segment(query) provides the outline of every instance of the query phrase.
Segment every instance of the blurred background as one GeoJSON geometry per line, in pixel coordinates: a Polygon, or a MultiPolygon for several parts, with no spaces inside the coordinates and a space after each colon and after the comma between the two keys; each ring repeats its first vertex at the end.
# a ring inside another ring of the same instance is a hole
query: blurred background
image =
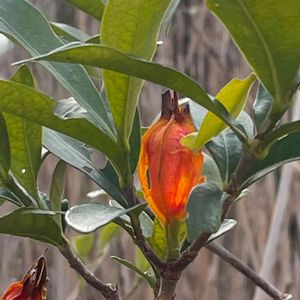
{"type": "MultiPolygon", "coordinates": [[[[249,194],[230,211],[230,216],[237,219],[238,225],[231,231],[218,241],[229,250],[281,290],[293,294],[295,299],[300,299],[300,210],[299,192],[300,167],[297,163],[293,163],[266,177],[250,188],[249,194]]],[[[174,67],[198,80],[205,89],[213,95],[233,77],[243,78],[250,73],[249,67],[233,43],[228,33],[217,19],[209,13],[203,1],[182,0],[177,10],[167,37],[161,36],[164,44],[159,47],[155,60],[174,67]]],[[[1,235],[0,240],[0,295],[10,283],[19,279],[45,248],[49,248],[47,254],[49,269],[49,300],[88,300],[103,299],[90,287],[86,287],[56,249],[31,240],[1,235]]],[[[176,299],[183,300],[201,299],[206,300],[222,300],[226,299],[239,300],[266,300],[270,298],[260,291],[245,277],[204,248],[197,259],[185,271],[178,285],[176,299]]],[[[110,259],[111,254],[135,261],[135,250],[128,236],[112,229],[114,237],[109,246],[105,246],[105,238],[101,237],[101,232],[91,236],[79,237],[77,233],[69,231],[68,235],[80,246],[79,251],[90,269],[107,281],[117,282],[122,299],[144,300],[153,299],[151,292],[144,282],[138,278],[130,271],[110,259]],[[99,251],[102,255],[99,260],[99,251]]],[[[38,6],[50,21],[66,23],[77,27],[91,35],[99,33],[99,23],[87,15],[72,7],[62,0],[35,0],[31,2],[38,6]]],[[[73,205],[91,200],[86,194],[99,188],[76,170],[69,168],[66,175],[66,184],[65,195],[73,205]]],[[[143,125],[148,126],[160,110],[162,87],[146,83],[141,96],[140,106],[143,125]]],[[[28,56],[26,52],[10,43],[0,34],[0,78],[9,78],[16,69],[10,66],[12,62],[28,56]]],[[[33,69],[38,79],[38,88],[45,93],[58,99],[69,97],[45,69],[35,65],[33,69]]],[[[48,192],[52,173],[57,161],[57,157],[48,157],[39,177],[39,186],[42,191],[48,192]]],[[[5,204],[0,211],[2,215],[9,207],[5,204]]],[[[98,154],[99,164],[102,159],[98,154]]]]}

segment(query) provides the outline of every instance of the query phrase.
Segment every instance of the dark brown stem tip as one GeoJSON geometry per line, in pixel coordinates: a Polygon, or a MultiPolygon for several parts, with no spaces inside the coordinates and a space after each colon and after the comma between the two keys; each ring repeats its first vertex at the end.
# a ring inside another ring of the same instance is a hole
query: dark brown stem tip
{"type": "Polygon", "coordinates": [[[161,116],[166,119],[169,120],[174,116],[175,121],[179,122],[183,121],[185,116],[190,113],[189,105],[187,104],[183,106],[179,106],[178,100],[178,96],[177,92],[173,91],[173,98],[169,89],[166,92],[162,94],[162,111],[161,116]]]}

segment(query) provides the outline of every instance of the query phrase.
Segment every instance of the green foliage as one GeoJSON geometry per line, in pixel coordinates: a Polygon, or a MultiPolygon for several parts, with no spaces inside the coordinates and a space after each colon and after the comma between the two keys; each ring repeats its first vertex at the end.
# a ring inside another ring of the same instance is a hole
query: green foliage
{"type": "Polygon", "coordinates": [[[102,17],[105,7],[105,1],[103,0],[66,0],[66,1],[75,6],[81,10],[85,12],[96,19],[101,21],[102,17]]]}
{"type": "Polygon", "coordinates": [[[103,204],[97,203],[89,203],[75,206],[68,210],[65,218],[69,226],[78,231],[82,233],[88,233],[92,232],[101,227],[107,224],[121,216],[130,212],[139,211],[140,213],[143,206],[144,208],[144,204],[137,205],[128,209],[122,209],[103,204]]]}
{"type": "MultiPolygon", "coordinates": [[[[9,138],[10,156],[11,161],[10,170],[21,185],[26,188],[27,192],[32,196],[39,200],[37,184],[37,178],[38,172],[41,162],[42,129],[40,125],[14,115],[4,113],[4,116],[7,128],[9,138]]],[[[34,78],[27,66],[21,66],[17,71],[12,78],[12,81],[27,85],[30,87],[34,88],[34,78]]],[[[43,204],[38,201],[40,208],[43,208],[43,204]]]]}
{"type": "MultiPolygon", "coordinates": [[[[21,45],[33,56],[45,53],[64,45],[64,44],[53,32],[45,17],[33,5],[26,1],[22,0],[13,0],[9,1],[1,1],[0,6],[0,31],[21,45]],[[16,12],[18,12],[18,16],[16,18],[16,12]]],[[[98,127],[111,136],[113,136],[113,131],[109,116],[104,101],[101,97],[99,92],[83,67],[78,65],[72,65],[43,62],[43,65],[62,85],[97,121],[98,127]]]]}
{"type": "Polygon", "coordinates": [[[287,5],[286,1],[260,0],[235,0],[231,1],[221,0],[206,0],[208,6],[222,21],[228,29],[239,47],[263,84],[274,98],[274,104],[273,111],[278,112],[287,109],[287,104],[290,100],[295,90],[295,79],[299,69],[300,55],[299,51],[300,45],[300,12],[298,0],[290,0],[287,5]]]}
{"type": "Polygon", "coordinates": [[[158,64],[139,59],[103,45],[88,45],[77,46],[71,45],[62,49],[57,50],[45,55],[38,56],[28,60],[24,60],[18,63],[22,63],[34,60],[41,60],[43,59],[73,63],[80,63],[85,65],[94,66],[107,69],[137,77],[162,85],[175,90],[192,99],[216,115],[221,119],[243,140],[247,140],[247,136],[243,129],[239,126],[220,102],[216,100],[213,102],[199,84],[188,76],[171,68],[158,64]]]}
{"type": "Polygon", "coordinates": [[[59,248],[60,248],[64,245],[65,241],[60,228],[55,219],[56,214],[53,212],[45,210],[41,210],[30,208],[19,208],[8,214],[0,218],[0,233],[18,236],[27,237],[51,244],[59,248]]]}
{"type": "Polygon", "coordinates": [[[91,158],[92,151],[88,148],[81,142],[67,136],[54,131],[49,129],[44,129],[44,139],[43,143],[46,148],[52,153],[56,155],[70,165],[76,168],[82,172],[86,174],[96,183],[106,191],[111,197],[117,201],[122,205],[126,207],[127,206],[127,202],[122,192],[118,186],[118,182],[115,182],[115,177],[116,175],[110,164],[108,162],[106,167],[102,170],[97,169],[94,164],[91,158]]]}
{"type": "Polygon", "coordinates": [[[264,122],[268,117],[271,111],[273,102],[273,98],[267,90],[260,84],[258,88],[258,90],[255,101],[253,106],[254,110],[254,118],[257,130],[259,130],[263,124],[264,122]]]}
{"type": "Polygon", "coordinates": [[[189,200],[187,207],[188,216],[186,220],[187,228],[187,238],[189,242],[190,242],[196,239],[203,233],[215,233],[219,228],[221,224],[222,200],[223,192],[214,185],[209,183],[196,186],[192,191],[190,195],[189,200]]]}
{"type": "MultiPolygon", "coordinates": [[[[247,187],[270,172],[287,163],[293,161],[300,159],[300,132],[294,132],[281,139],[280,139],[273,144],[268,154],[264,159],[255,161],[245,174],[239,181],[241,182],[241,190],[247,187]]],[[[300,131],[300,125],[299,128],[300,131]]]]}
{"type": "MultiPolygon", "coordinates": [[[[156,43],[161,23],[165,13],[171,0],[133,0],[129,1],[117,0],[110,0],[106,7],[102,22],[101,31],[101,43],[118,50],[146,60],[151,60],[156,50],[156,43]]],[[[103,75],[107,95],[113,115],[115,125],[119,135],[119,138],[123,147],[128,147],[128,140],[131,130],[138,100],[142,85],[142,80],[122,74],[104,70],[103,75]]]]}
{"type": "Polygon", "coordinates": [[[147,281],[152,288],[155,288],[156,282],[155,283],[155,278],[149,273],[139,269],[139,268],[130,262],[126,260],[119,257],[113,256],[111,256],[112,259],[125,266],[139,275],[147,281]]]}
{"type": "MultiPolygon", "coordinates": [[[[224,87],[220,91],[216,96],[216,97],[224,106],[233,117],[237,117],[240,113],[244,107],[250,90],[255,79],[255,75],[250,75],[249,77],[243,80],[235,79],[231,81],[224,87]]],[[[213,137],[220,133],[220,132],[226,128],[226,124],[221,120],[217,116],[210,112],[208,112],[202,122],[201,127],[198,133],[193,133],[189,135],[182,139],[182,144],[186,146],[192,150],[196,152],[213,137]]]]}
{"type": "Polygon", "coordinates": [[[225,234],[227,232],[234,228],[237,223],[237,221],[233,219],[224,219],[220,226],[220,227],[217,232],[212,234],[209,238],[207,242],[208,243],[209,243],[225,234]]]}

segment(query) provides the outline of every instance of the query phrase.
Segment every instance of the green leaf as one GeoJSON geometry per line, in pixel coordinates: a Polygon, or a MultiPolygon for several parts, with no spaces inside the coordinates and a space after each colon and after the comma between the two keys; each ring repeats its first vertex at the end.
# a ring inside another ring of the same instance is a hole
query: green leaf
{"type": "Polygon", "coordinates": [[[196,186],[191,192],[187,206],[187,211],[188,213],[186,221],[187,227],[187,238],[189,242],[191,242],[199,237],[203,233],[215,233],[219,228],[221,224],[222,202],[222,198],[223,192],[213,184],[207,183],[196,186]]]}
{"type": "Polygon", "coordinates": [[[100,254],[103,253],[103,252],[105,248],[113,238],[117,236],[120,232],[120,226],[116,224],[111,222],[102,228],[100,233],[99,235],[98,242],[100,254]]]}
{"type": "Polygon", "coordinates": [[[147,281],[152,288],[156,287],[155,286],[155,278],[148,273],[149,272],[144,272],[136,267],[135,265],[128,261],[119,257],[113,256],[110,257],[119,263],[125,266],[139,275],[147,281]]]}
{"type": "Polygon", "coordinates": [[[135,171],[138,163],[140,151],[141,141],[141,130],[140,117],[138,109],[137,109],[135,114],[134,121],[129,141],[130,147],[130,152],[129,156],[131,169],[131,173],[134,174],[135,171]]]}
{"type": "Polygon", "coordinates": [[[135,247],[135,266],[140,270],[143,272],[148,272],[151,268],[151,266],[149,262],[141,251],[138,247],[135,247]]]}
{"type": "Polygon", "coordinates": [[[152,236],[153,232],[153,227],[154,225],[152,220],[149,215],[145,212],[144,211],[140,214],[139,218],[142,231],[143,234],[145,238],[148,238],[152,236]]]}
{"type": "Polygon", "coordinates": [[[295,88],[295,78],[298,71],[300,60],[300,9],[298,0],[292,0],[288,2],[280,0],[206,0],[208,7],[218,16],[228,29],[239,47],[263,84],[274,98],[275,111],[280,111],[285,107],[284,103],[291,99],[295,88]]]}
{"type": "Polygon", "coordinates": [[[55,213],[49,211],[30,208],[20,208],[0,218],[0,233],[5,234],[30,238],[51,244],[59,248],[64,245],[65,241],[60,228],[55,220],[55,213]]]}
{"type": "MultiPolygon", "coordinates": [[[[4,116],[6,123],[9,139],[11,163],[10,167],[11,171],[19,182],[31,196],[38,200],[39,197],[37,183],[37,178],[39,169],[41,162],[41,150],[42,128],[39,124],[5,113],[4,116]]],[[[21,66],[16,72],[12,78],[13,81],[27,85],[34,88],[34,79],[30,71],[27,66],[21,66]]],[[[41,204],[39,208],[44,208],[41,204]]]]}
{"type": "MultiPolygon", "coordinates": [[[[28,2],[23,0],[6,0],[0,2],[0,31],[24,47],[32,56],[41,55],[64,45],[62,41],[56,36],[45,18],[38,9],[28,2]],[[15,16],[18,11],[18,17],[15,16]]],[[[109,116],[104,101],[101,97],[99,92],[84,68],[78,65],[61,64],[44,62],[42,64],[62,85],[97,121],[98,126],[105,132],[112,137],[113,135],[109,116]]]]}
{"type": "Polygon", "coordinates": [[[174,0],[170,1],[170,4],[166,12],[163,22],[163,31],[167,34],[171,24],[173,17],[175,13],[176,9],[178,6],[180,2],[180,0],[174,0]]]}
{"type": "Polygon", "coordinates": [[[152,236],[148,239],[148,241],[151,247],[154,251],[160,258],[164,260],[166,258],[168,251],[165,229],[161,222],[156,218],[155,217],[153,228],[153,232],[152,236]]]}
{"type": "Polygon", "coordinates": [[[205,182],[214,184],[215,185],[220,189],[223,189],[223,184],[222,180],[218,167],[213,159],[208,155],[204,153],[204,162],[202,171],[202,175],[206,178],[205,182]]]}
{"type": "Polygon", "coordinates": [[[9,139],[8,135],[7,128],[3,114],[0,113],[0,135],[1,139],[0,146],[0,184],[1,182],[5,184],[9,182],[9,177],[8,173],[10,168],[10,154],[9,139]]]}
{"type": "MultiPolygon", "coordinates": [[[[233,117],[237,117],[240,113],[244,107],[250,90],[254,81],[256,77],[252,74],[244,80],[234,79],[225,86],[220,91],[216,96],[216,97],[225,107],[228,111],[233,117]]],[[[181,143],[194,151],[198,151],[201,147],[226,128],[226,124],[215,115],[211,112],[208,112],[203,121],[200,129],[198,133],[193,133],[182,139],[181,143]]]]}
{"type": "Polygon", "coordinates": [[[115,142],[108,137],[100,130],[84,119],[74,119],[62,120],[53,115],[53,110],[57,103],[52,99],[30,88],[20,84],[8,81],[0,81],[0,111],[15,115],[17,116],[63,133],[82,141],[105,153],[114,163],[120,166],[123,166],[122,154],[119,151],[115,142]]]}
{"type": "Polygon", "coordinates": [[[218,116],[242,139],[246,140],[247,137],[242,127],[236,123],[234,119],[230,116],[223,105],[216,100],[212,101],[199,84],[188,76],[171,68],[158,64],[146,61],[120,52],[116,50],[103,45],[91,45],[80,45],[82,46],[67,45],[62,49],[58,49],[47,54],[18,62],[18,64],[34,60],[39,60],[43,59],[83,64],[107,69],[137,77],[165,86],[180,93],[193,100],[218,116]]]}
{"type": "Polygon", "coordinates": [[[50,25],[52,29],[61,39],[69,42],[78,41],[84,42],[92,37],[88,34],[74,27],[67,24],[54,22],[51,22],[50,25]]]}
{"type": "Polygon", "coordinates": [[[258,88],[258,90],[255,101],[253,106],[254,110],[254,117],[257,130],[259,130],[264,121],[266,120],[269,115],[271,111],[273,102],[273,98],[268,91],[264,88],[262,84],[260,84],[258,88]]]}
{"type": "MultiPolygon", "coordinates": [[[[226,129],[208,143],[206,147],[217,165],[224,184],[226,185],[229,181],[231,176],[234,172],[241,158],[243,150],[243,146],[239,139],[236,136],[230,129],[226,129]]],[[[243,111],[237,119],[238,122],[242,123],[247,132],[248,136],[251,137],[253,136],[253,125],[252,120],[246,112],[243,111]]]]}
{"type": "Polygon", "coordinates": [[[267,156],[262,160],[258,160],[254,162],[243,178],[240,179],[241,184],[240,188],[241,190],[247,187],[267,174],[273,171],[279,167],[291,161],[300,160],[300,132],[294,132],[279,140],[273,144],[267,156]]]}
{"type": "MultiPolygon", "coordinates": [[[[156,49],[156,43],[163,18],[171,0],[132,0],[128,1],[120,0],[110,0],[106,6],[101,28],[101,43],[120,51],[151,61],[156,49]]],[[[119,137],[123,146],[127,146],[132,127],[134,117],[140,92],[143,84],[142,80],[114,72],[105,70],[103,75],[106,91],[119,137]]]]}
{"type": "MultiPolygon", "coordinates": [[[[50,207],[52,211],[60,211],[61,209],[61,203],[63,199],[65,184],[65,175],[66,165],[64,161],[59,161],[55,168],[52,178],[51,184],[50,197],[50,207]]],[[[57,215],[56,219],[57,219],[58,224],[61,224],[61,215],[57,215]]]]}
{"type": "Polygon", "coordinates": [[[207,244],[220,237],[226,233],[227,232],[231,230],[237,223],[237,221],[233,219],[224,219],[224,220],[221,225],[218,231],[217,232],[212,234],[209,238],[206,244],[207,244]]]}
{"type": "Polygon", "coordinates": [[[10,191],[4,188],[0,187],[0,200],[3,201],[8,201],[18,206],[22,206],[22,204],[16,196],[10,191]]]}
{"type": "Polygon", "coordinates": [[[101,187],[112,197],[122,205],[126,207],[127,206],[127,202],[119,187],[118,182],[118,178],[116,178],[117,183],[115,183],[115,172],[109,164],[102,170],[98,170],[92,161],[91,156],[92,152],[83,143],[76,140],[67,136],[54,131],[49,129],[44,129],[44,139],[43,143],[46,148],[51,152],[69,164],[86,174],[96,183],[101,187]],[[112,175],[108,174],[112,171],[112,175]]]}
{"type": "Polygon", "coordinates": [[[80,257],[81,258],[87,258],[91,252],[94,244],[95,239],[95,235],[94,233],[90,233],[92,234],[80,235],[73,237],[72,242],[76,251],[80,257]]]}
{"type": "Polygon", "coordinates": [[[105,225],[109,223],[115,219],[123,215],[133,211],[144,205],[145,204],[140,204],[136,206],[132,207],[128,209],[122,209],[103,204],[97,203],[90,203],[76,206],[70,208],[66,214],[65,218],[69,226],[78,231],[82,233],[88,233],[92,232],[105,225]]]}
{"type": "Polygon", "coordinates": [[[105,2],[101,0],[65,0],[68,2],[86,13],[100,21],[101,21],[102,17],[105,7],[105,2]]]}

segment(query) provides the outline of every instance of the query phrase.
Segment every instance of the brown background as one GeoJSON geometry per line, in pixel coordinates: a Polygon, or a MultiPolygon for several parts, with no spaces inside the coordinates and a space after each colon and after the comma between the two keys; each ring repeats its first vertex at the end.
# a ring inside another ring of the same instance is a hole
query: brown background
{"type": "MultiPolygon", "coordinates": [[[[291,292],[296,299],[300,298],[300,235],[300,216],[299,187],[300,167],[295,163],[284,169],[268,176],[251,187],[249,195],[238,203],[231,212],[231,216],[239,220],[236,228],[218,241],[258,272],[262,269],[271,282],[283,291],[291,292]],[[266,246],[269,233],[272,228],[273,234],[266,254],[266,246]]],[[[180,5],[175,15],[170,32],[163,46],[159,47],[155,60],[175,67],[196,79],[213,95],[227,82],[233,77],[244,77],[251,71],[219,21],[210,14],[202,1],[184,0],[180,5]]],[[[178,286],[178,299],[183,300],[201,299],[206,300],[260,300],[269,298],[262,293],[255,293],[255,286],[248,280],[217,257],[203,250],[196,261],[185,271],[178,286]]],[[[151,292],[144,283],[136,284],[136,278],[132,273],[109,259],[109,255],[117,255],[132,260],[134,251],[127,234],[122,234],[112,242],[105,252],[100,267],[92,252],[88,262],[89,267],[95,270],[102,278],[118,283],[122,299],[152,299],[151,292]]],[[[21,277],[24,272],[46,246],[30,240],[1,235],[0,240],[0,293],[13,281],[21,277]]],[[[49,300],[75,299],[86,300],[102,299],[93,289],[86,286],[68,266],[64,259],[55,248],[50,247],[47,255],[50,269],[49,300]]],[[[97,34],[99,24],[86,15],[74,9],[60,0],[35,0],[36,5],[43,11],[50,20],[72,24],[91,34],[97,34]]],[[[70,167],[68,171],[66,194],[73,204],[86,201],[86,193],[97,188],[84,176],[70,167]]],[[[148,125],[159,110],[161,87],[147,83],[142,93],[140,106],[144,125],[148,125]]],[[[54,97],[61,98],[67,96],[64,91],[47,72],[36,66],[34,68],[39,77],[39,89],[54,97]]],[[[9,64],[28,55],[17,47],[13,47],[0,58],[0,76],[8,79],[14,70],[9,64]]],[[[53,157],[48,160],[40,175],[39,187],[46,192],[49,188],[49,177],[57,160],[53,157]]],[[[0,211],[2,214],[8,207],[4,206],[0,211]]]]}

